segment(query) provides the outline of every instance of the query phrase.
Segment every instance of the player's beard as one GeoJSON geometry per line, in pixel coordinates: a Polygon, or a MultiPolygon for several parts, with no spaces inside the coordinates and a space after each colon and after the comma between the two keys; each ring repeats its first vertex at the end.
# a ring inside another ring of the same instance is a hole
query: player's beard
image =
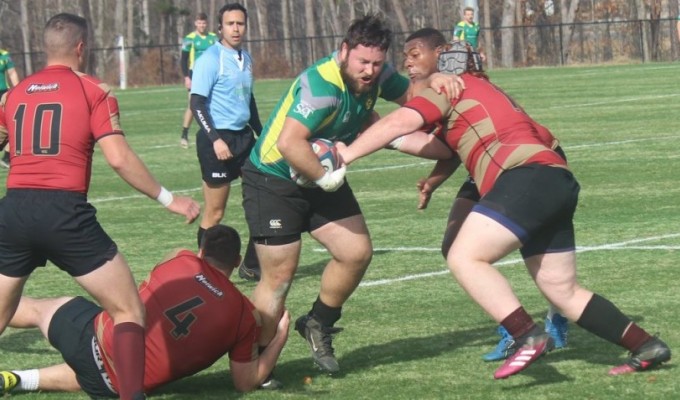
{"type": "Polygon", "coordinates": [[[375,84],[375,80],[368,85],[360,81],[360,79],[354,78],[348,71],[348,64],[346,60],[340,60],[340,73],[343,80],[349,87],[350,91],[356,94],[361,94],[366,93],[372,89],[375,84]]]}

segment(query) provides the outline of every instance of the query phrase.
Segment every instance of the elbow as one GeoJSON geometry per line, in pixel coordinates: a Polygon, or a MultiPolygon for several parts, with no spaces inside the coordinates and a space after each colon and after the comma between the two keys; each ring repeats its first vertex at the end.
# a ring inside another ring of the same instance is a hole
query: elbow
{"type": "Polygon", "coordinates": [[[107,160],[107,162],[112,169],[116,171],[121,171],[127,164],[127,159],[124,154],[119,153],[115,153],[117,154],[108,155],[107,160]]]}
{"type": "Polygon", "coordinates": [[[288,141],[279,139],[276,144],[276,146],[278,150],[284,158],[288,158],[287,157],[291,151],[291,147],[292,147],[288,141]]]}

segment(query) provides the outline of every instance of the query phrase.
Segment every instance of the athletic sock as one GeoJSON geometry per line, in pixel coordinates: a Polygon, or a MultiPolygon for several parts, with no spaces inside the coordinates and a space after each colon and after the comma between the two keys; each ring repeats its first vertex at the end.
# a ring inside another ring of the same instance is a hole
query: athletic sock
{"type": "Polygon", "coordinates": [[[310,314],[315,316],[322,326],[331,327],[340,319],[341,315],[342,307],[331,307],[323,303],[318,296],[318,298],[314,303],[310,314]]]}
{"type": "Polygon", "coordinates": [[[621,338],[620,345],[632,352],[636,352],[642,345],[652,338],[646,331],[633,322],[632,322],[621,338]]]}
{"type": "Polygon", "coordinates": [[[259,260],[258,260],[255,248],[255,244],[251,237],[248,242],[244,258],[244,264],[248,269],[253,270],[260,270],[259,260]]]}
{"type": "MultiPolygon", "coordinates": [[[[625,343],[621,340],[632,321],[625,315],[612,303],[606,299],[594,293],[576,323],[583,328],[596,335],[612,343],[620,345],[629,349],[630,343],[625,343]]],[[[634,330],[631,337],[637,337],[638,333],[634,330]]],[[[632,343],[638,340],[631,340],[632,343]]]]}
{"type": "Polygon", "coordinates": [[[143,394],[145,351],[144,332],[144,328],[136,323],[130,322],[123,322],[114,326],[113,339],[113,361],[118,379],[118,391],[121,399],[124,400],[138,398],[143,394]]]}
{"type": "Polygon", "coordinates": [[[521,305],[520,307],[512,312],[500,322],[501,324],[513,338],[518,338],[528,333],[537,326],[536,325],[531,317],[521,305]]]}
{"type": "Polygon", "coordinates": [[[546,318],[552,321],[552,320],[555,314],[559,313],[559,310],[551,303],[549,303],[549,306],[546,318]]]}
{"type": "Polygon", "coordinates": [[[20,378],[18,383],[14,390],[25,391],[37,391],[39,387],[39,378],[40,378],[38,369],[29,369],[31,370],[10,371],[15,374],[20,378]]]}

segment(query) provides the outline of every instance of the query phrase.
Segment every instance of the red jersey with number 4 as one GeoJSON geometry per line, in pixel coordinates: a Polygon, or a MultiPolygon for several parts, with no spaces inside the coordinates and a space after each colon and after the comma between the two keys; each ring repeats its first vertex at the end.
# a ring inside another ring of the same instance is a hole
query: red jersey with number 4
{"type": "MultiPolygon", "coordinates": [[[[156,266],[147,280],[140,285],[140,296],[146,308],[145,358],[145,375],[144,390],[148,391],[167,383],[196,373],[210,366],[228,352],[229,358],[237,362],[250,362],[258,357],[258,340],[261,329],[252,304],[224,275],[191,252],[184,250],[174,258],[156,266]]],[[[95,331],[102,350],[104,366],[114,387],[118,387],[112,356],[113,352],[113,322],[108,313],[103,312],[95,318],[95,331]]]]}
{"type": "Polygon", "coordinates": [[[6,96],[5,103],[0,109],[0,130],[8,134],[11,165],[7,181],[7,188],[31,188],[72,191],[86,193],[89,187],[92,159],[95,141],[108,134],[123,134],[119,122],[119,110],[117,101],[107,85],[92,77],[75,71],[66,66],[56,65],[47,67],[23,80],[6,96]]]}

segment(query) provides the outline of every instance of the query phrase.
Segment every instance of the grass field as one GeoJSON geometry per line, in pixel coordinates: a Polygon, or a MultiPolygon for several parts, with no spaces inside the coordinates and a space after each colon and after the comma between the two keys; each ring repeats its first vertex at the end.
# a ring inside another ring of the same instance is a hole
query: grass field
{"type": "MultiPolygon", "coordinates": [[[[371,399],[677,399],[680,383],[676,361],[651,372],[619,377],[607,377],[608,368],[623,361],[627,353],[571,324],[568,348],[550,353],[522,374],[500,382],[491,377],[499,363],[484,363],[480,356],[496,344],[495,325],[457,286],[438,251],[450,203],[465,175],[460,171],[436,193],[427,211],[417,211],[416,181],[427,174],[434,163],[383,150],[352,165],[347,175],[363,209],[374,241],[375,256],[362,284],[347,303],[339,325],[346,329],[333,341],[343,372],[332,378],[316,372],[304,341],[293,330],[275,373],[286,387],[277,393],[259,392],[243,395],[234,392],[226,359],[194,376],[167,386],[153,396],[160,399],[288,398],[371,399]],[[311,384],[302,383],[306,375],[314,378],[311,384]]],[[[581,284],[611,299],[651,333],[658,333],[676,352],[680,347],[680,321],[678,314],[680,283],[680,134],[677,121],[680,110],[680,94],[677,87],[678,63],[570,68],[544,68],[492,71],[490,77],[559,137],[582,188],[576,219],[579,273],[581,284]]],[[[106,165],[100,153],[96,154],[90,196],[102,225],[118,243],[140,281],[166,252],[177,247],[195,248],[195,226],[182,225],[182,220],[127,187],[106,165]]],[[[184,151],[178,147],[180,124],[186,100],[186,91],[180,86],[118,90],[124,128],[131,144],[165,186],[201,200],[199,172],[194,147],[184,151]]],[[[25,369],[61,361],[59,356],[36,331],[7,330],[0,339],[0,368],[25,369]]],[[[287,304],[294,318],[307,311],[318,293],[319,276],[328,257],[317,243],[305,236],[300,267],[287,304]]],[[[542,319],[546,306],[522,266],[517,253],[498,263],[525,305],[537,319],[542,319]]],[[[33,296],[76,295],[84,292],[53,266],[39,269],[29,280],[24,294],[33,296]]],[[[262,117],[266,117],[287,85],[285,81],[257,81],[255,90],[262,117]]],[[[239,184],[233,188],[225,220],[246,235],[239,184]]],[[[22,399],[85,399],[85,394],[15,394],[22,399]]],[[[233,276],[239,287],[248,295],[255,285],[233,276]]],[[[383,114],[394,107],[380,102],[378,109],[383,114]]],[[[7,170],[0,170],[0,180],[5,178],[7,170]]]]}

